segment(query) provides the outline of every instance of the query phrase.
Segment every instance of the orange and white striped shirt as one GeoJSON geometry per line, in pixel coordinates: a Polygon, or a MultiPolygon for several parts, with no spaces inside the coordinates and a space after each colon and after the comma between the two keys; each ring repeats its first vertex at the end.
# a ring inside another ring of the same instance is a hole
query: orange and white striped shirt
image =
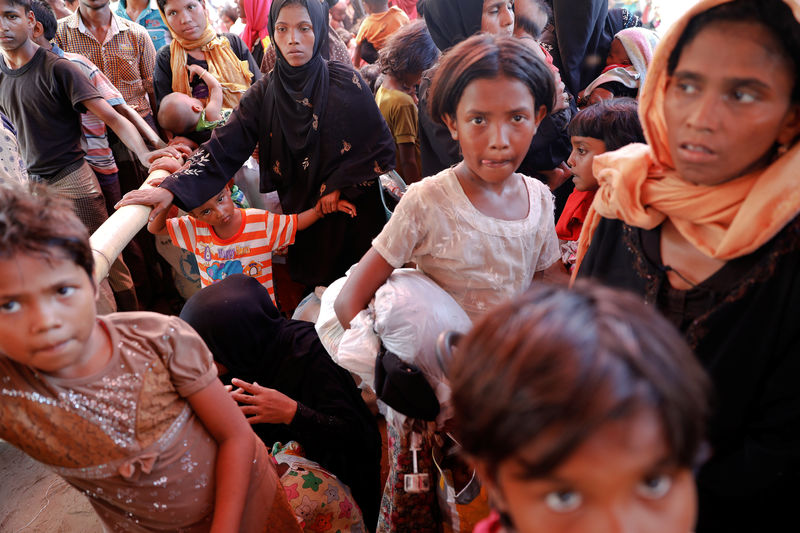
{"type": "Polygon", "coordinates": [[[195,254],[200,272],[202,288],[233,274],[242,273],[255,278],[267,289],[271,298],[275,302],[272,271],[272,251],[294,243],[297,225],[297,214],[281,215],[258,209],[239,209],[242,213],[242,224],[237,233],[228,239],[220,239],[211,226],[190,216],[167,219],[166,226],[173,244],[195,254]]]}

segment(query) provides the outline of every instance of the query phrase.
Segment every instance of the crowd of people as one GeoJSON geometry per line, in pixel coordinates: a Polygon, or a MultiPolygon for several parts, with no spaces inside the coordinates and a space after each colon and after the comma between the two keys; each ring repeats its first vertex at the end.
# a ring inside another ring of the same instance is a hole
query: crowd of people
{"type": "Polygon", "coordinates": [[[800,475],[800,342],[794,320],[800,312],[800,196],[794,181],[800,168],[800,3],[796,0],[700,0],[663,35],[644,27],[638,15],[600,0],[244,0],[219,12],[204,0],[77,0],[0,0],[0,436],[84,492],[107,531],[386,532],[750,532],[788,529],[800,475]],[[110,264],[108,280],[95,280],[90,235],[115,211],[131,204],[151,207],[148,223],[110,264]]]}

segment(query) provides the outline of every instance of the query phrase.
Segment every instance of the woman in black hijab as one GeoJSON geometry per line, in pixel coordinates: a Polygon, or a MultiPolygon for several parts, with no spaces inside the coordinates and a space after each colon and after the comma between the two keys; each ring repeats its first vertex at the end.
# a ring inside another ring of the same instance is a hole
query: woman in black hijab
{"type": "Polygon", "coordinates": [[[305,448],[306,456],[334,474],[349,487],[363,514],[365,523],[371,529],[375,528],[381,492],[380,481],[381,439],[375,419],[367,407],[349,372],[335,364],[322,346],[312,323],[283,318],[273,304],[266,289],[254,278],[237,273],[196,293],[185,305],[180,316],[200,334],[211,351],[223,379],[233,377],[232,384],[240,389],[231,392],[259,436],[270,448],[274,442],[297,441],[305,448]]]}
{"type": "Polygon", "coordinates": [[[339,277],[369,249],[372,239],[382,228],[385,218],[377,187],[377,176],[395,167],[394,141],[366,82],[347,65],[325,61],[320,53],[327,48],[327,5],[317,0],[274,0],[271,6],[269,28],[271,41],[278,45],[276,68],[247,91],[226,125],[216,129],[211,138],[190,158],[188,166],[167,177],[159,188],[129,193],[119,205],[142,204],[155,206],[151,217],[174,201],[181,209],[192,210],[218,193],[258,145],[261,192],[278,191],[284,213],[297,213],[313,207],[319,202],[326,217],[297,235],[295,244],[289,248],[289,271],[294,280],[308,287],[328,284],[339,277]],[[276,37],[276,23],[282,10],[292,6],[303,7],[313,30],[313,48],[304,64],[296,64],[294,52],[297,43],[290,43],[281,51],[281,36],[276,37]],[[335,211],[339,196],[355,204],[358,215],[354,219],[335,211]]]}

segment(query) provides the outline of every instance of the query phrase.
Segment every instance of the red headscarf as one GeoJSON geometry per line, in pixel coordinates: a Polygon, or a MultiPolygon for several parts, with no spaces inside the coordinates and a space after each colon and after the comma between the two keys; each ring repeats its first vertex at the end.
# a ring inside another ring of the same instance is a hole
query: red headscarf
{"type": "Polygon", "coordinates": [[[240,36],[242,38],[249,50],[251,50],[256,42],[269,35],[268,26],[270,7],[272,0],[243,0],[242,4],[245,14],[246,24],[245,28],[240,36]]]}

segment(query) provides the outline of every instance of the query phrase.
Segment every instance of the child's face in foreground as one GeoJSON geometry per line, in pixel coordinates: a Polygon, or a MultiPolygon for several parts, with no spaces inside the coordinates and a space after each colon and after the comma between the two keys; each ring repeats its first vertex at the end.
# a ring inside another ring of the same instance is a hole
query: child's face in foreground
{"type": "Polygon", "coordinates": [[[546,114],[546,109],[543,105],[537,106],[530,89],[518,79],[503,76],[489,79],[476,79],[467,85],[456,107],[456,117],[443,117],[453,138],[459,142],[464,162],[473,177],[488,183],[500,183],[513,174],[520,165],[528,150],[539,124],[546,114]]]}
{"type": "Polygon", "coordinates": [[[768,163],[775,144],[790,143],[800,130],[800,105],[791,101],[796,69],[786,58],[775,52],[779,45],[769,29],[759,24],[743,22],[714,23],[703,29],[684,48],[666,89],[664,109],[668,145],[675,167],[683,179],[699,185],[718,185],[764,167],[768,163]]]}
{"type": "MultiPolygon", "coordinates": [[[[627,418],[606,423],[593,433],[558,467],[543,478],[526,478],[524,464],[513,458],[501,464],[494,479],[502,502],[502,510],[508,512],[518,533],[546,532],[551,533],[605,533],[626,531],[656,533],[687,533],[693,529],[696,512],[696,495],[694,482],[690,470],[672,465],[660,422],[656,414],[649,410],[641,410],[627,418]]],[[[537,457],[537,444],[541,446],[540,438],[523,450],[519,457],[524,461],[535,464],[537,457]]]]}
{"type": "Polygon", "coordinates": [[[35,18],[32,11],[26,12],[24,7],[20,5],[10,3],[6,0],[0,0],[0,46],[4,51],[13,52],[22,46],[31,37],[35,22],[35,18]]]}
{"type": "Polygon", "coordinates": [[[102,332],[95,319],[95,293],[94,286],[86,271],[67,258],[59,250],[54,250],[53,255],[48,257],[36,255],[18,254],[10,259],[0,259],[0,354],[20,363],[58,377],[75,377],[96,355],[95,347],[102,332]]]}
{"type": "Polygon", "coordinates": [[[223,191],[200,206],[191,211],[191,215],[195,218],[212,226],[216,229],[220,227],[224,228],[235,221],[236,208],[231,198],[230,190],[226,186],[223,191]]]}
{"type": "Polygon", "coordinates": [[[593,161],[595,156],[606,151],[605,143],[601,140],[593,137],[575,136],[571,136],[572,151],[567,161],[573,175],[572,178],[576,189],[580,191],[595,191],[598,187],[598,183],[593,173],[592,167],[593,161]]]}
{"type": "Polygon", "coordinates": [[[606,61],[606,65],[614,65],[612,64],[627,66],[631,65],[630,59],[620,39],[614,38],[611,44],[609,53],[606,61]]]}

